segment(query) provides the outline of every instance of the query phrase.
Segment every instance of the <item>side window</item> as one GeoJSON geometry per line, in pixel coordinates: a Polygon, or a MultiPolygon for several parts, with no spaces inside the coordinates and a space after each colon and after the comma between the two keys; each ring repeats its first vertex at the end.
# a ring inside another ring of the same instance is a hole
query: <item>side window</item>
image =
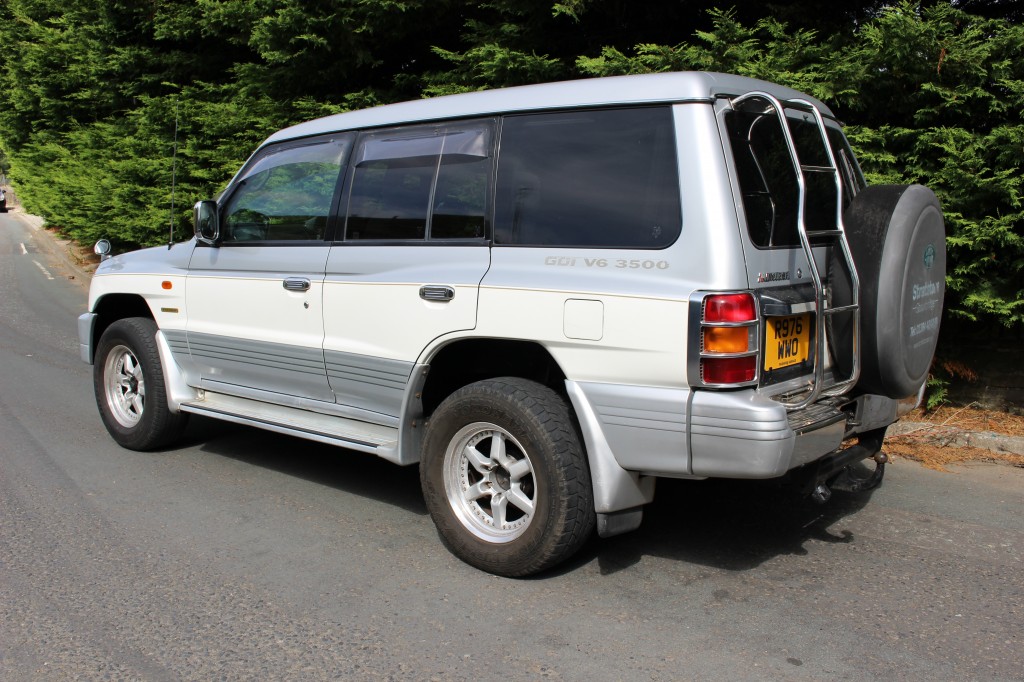
{"type": "Polygon", "coordinates": [[[368,133],[360,138],[354,157],[345,233],[345,240],[479,239],[486,236],[486,209],[493,144],[493,120],[462,123],[412,127],[368,133]]]}
{"type": "MultiPolygon", "coordinates": [[[[727,112],[725,117],[751,241],[759,247],[791,247],[799,245],[797,230],[799,191],[797,172],[793,164],[777,112],[765,103],[751,100],[741,110],[727,112]]],[[[805,185],[804,220],[808,230],[827,230],[836,228],[837,194],[832,173],[809,170],[804,173],[805,185]]],[[[799,112],[786,117],[800,164],[806,167],[829,167],[828,155],[814,120],[808,115],[799,112]]],[[[828,129],[829,143],[839,167],[843,188],[843,206],[847,204],[859,189],[859,171],[854,171],[854,163],[847,147],[837,144],[836,134],[842,139],[841,133],[828,129]]]]}
{"type": "Polygon", "coordinates": [[[842,176],[844,193],[844,211],[858,193],[867,186],[864,176],[844,134],[838,129],[829,127],[828,132],[829,139],[842,176]]]}
{"type": "Polygon", "coordinates": [[[509,116],[503,121],[497,174],[495,208],[495,241],[500,244],[580,247],[663,248],[673,243],[681,232],[681,208],[672,114],[669,107],[647,107],[631,109],[597,110],[577,110],[555,113],[509,116]]]}
{"type": "Polygon", "coordinates": [[[352,136],[344,137],[306,145],[272,150],[259,158],[247,169],[222,211],[223,242],[320,240],[324,238],[333,198],[352,136]]]}

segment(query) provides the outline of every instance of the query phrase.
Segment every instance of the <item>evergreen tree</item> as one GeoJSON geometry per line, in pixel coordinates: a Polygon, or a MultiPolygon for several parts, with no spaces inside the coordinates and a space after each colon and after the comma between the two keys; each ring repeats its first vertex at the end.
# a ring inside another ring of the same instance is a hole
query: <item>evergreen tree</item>
{"type": "Polygon", "coordinates": [[[818,3],[737,1],[731,11],[713,10],[714,0],[630,2],[626,0],[509,0],[167,0],[144,3],[128,0],[0,0],[0,146],[25,207],[83,243],[107,236],[124,248],[163,242],[168,227],[174,133],[178,127],[177,224],[187,234],[191,201],[217,194],[259,141],[283,125],[338,111],[417,97],[567,78],[690,69],[726,71],[791,85],[829,102],[842,119],[872,182],[921,182],[935,189],[943,203],[949,236],[949,312],[967,334],[990,334],[994,326],[1024,331],[1024,123],[1024,31],[1016,4],[997,0],[928,0],[919,4],[852,0],[822,14],[818,3]]]}

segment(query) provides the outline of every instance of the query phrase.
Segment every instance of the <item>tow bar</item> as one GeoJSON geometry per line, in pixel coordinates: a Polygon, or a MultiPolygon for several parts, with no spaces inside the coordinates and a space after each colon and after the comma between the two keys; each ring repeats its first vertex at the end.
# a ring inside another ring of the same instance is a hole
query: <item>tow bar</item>
{"type": "Polygon", "coordinates": [[[858,444],[845,449],[837,451],[819,460],[804,486],[804,494],[808,494],[813,501],[823,504],[830,499],[833,489],[849,492],[859,492],[872,489],[881,483],[888,458],[881,450],[887,426],[858,435],[858,444]],[[866,476],[853,474],[850,470],[851,465],[869,458],[874,460],[875,468],[866,476]]]}

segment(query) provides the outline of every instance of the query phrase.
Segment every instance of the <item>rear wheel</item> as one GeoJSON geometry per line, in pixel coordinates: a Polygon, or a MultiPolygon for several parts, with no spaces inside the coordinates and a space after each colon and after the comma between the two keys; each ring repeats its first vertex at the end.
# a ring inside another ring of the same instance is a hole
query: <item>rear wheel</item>
{"type": "Polygon", "coordinates": [[[595,516],[589,470],[565,402],[549,388],[517,377],[476,382],[455,392],[438,407],[427,426],[421,465],[421,482],[427,506],[445,544],[456,556],[472,565],[500,576],[525,576],[552,567],[575,553],[593,531],[595,516]]]}
{"type": "Polygon", "coordinates": [[[168,444],[180,435],[187,421],[187,415],[169,411],[161,364],[155,337],[157,329],[155,322],[147,318],[127,318],[111,324],[104,332],[98,345],[94,368],[94,390],[102,420],[108,431],[117,443],[128,449],[145,451],[159,448],[168,444]]]}

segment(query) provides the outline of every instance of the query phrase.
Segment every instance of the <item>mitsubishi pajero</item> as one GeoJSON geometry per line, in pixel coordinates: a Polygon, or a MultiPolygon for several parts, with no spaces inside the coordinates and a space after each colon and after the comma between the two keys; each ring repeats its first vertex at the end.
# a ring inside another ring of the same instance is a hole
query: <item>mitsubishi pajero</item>
{"type": "Polygon", "coordinates": [[[636,528],[660,478],[788,478],[823,502],[833,486],[871,488],[885,471],[881,444],[887,427],[919,401],[936,345],[945,287],[944,223],[935,194],[920,185],[868,187],[839,123],[825,104],[790,88],[716,73],[666,73],[546,84],[429,99],[334,115],[276,132],[255,151],[217,200],[196,204],[194,239],[104,259],[93,277],[88,312],[78,320],[82,359],[94,365],[94,387],[102,420],[115,441],[128,449],[151,450],[170,446],[192,413],[382,456],[398,465],[418,465],[427,506],[446,546],[465,562],[500,575],[523,576],[546,569],[572,555],[594,531],[606,537],[636,528]]]}

